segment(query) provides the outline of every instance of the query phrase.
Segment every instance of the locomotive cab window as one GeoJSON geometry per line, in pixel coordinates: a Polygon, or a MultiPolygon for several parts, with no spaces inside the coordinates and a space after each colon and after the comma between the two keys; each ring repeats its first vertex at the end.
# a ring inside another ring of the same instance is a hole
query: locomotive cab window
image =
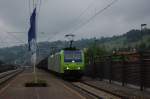
{"type": "Polygon", "coordinates": [[[64,61],[66,62],[70,62],[74,61],[75,62],[82,62],[82,56],[81,51],[64,51],[64,61]]]}

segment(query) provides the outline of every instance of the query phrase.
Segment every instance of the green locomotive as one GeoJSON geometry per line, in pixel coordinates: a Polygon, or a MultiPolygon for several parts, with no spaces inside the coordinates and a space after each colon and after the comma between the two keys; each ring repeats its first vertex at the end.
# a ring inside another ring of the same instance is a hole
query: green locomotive
{"type": "Polygon", "coordinates": [[[82,50],[61,50],[61,51],[55,54],[48,57],[48,67],[47,69],[56,73],[57,73],[67,76],[78,77],[79,79],[82,75],[83,71],[85,67],[84,58],[84,54],[82,50]]]}

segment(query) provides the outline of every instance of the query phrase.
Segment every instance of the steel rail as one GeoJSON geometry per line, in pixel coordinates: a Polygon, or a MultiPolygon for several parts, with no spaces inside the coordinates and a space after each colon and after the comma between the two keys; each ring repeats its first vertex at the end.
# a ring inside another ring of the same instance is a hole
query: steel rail
{"type": "Polygon", "coordinates": [[[22,71],[24,70],[22,69],[17,69],[15,70],[11,70],[6,72],[0,73],[0,84],[4,83],[5,82],[16,75],[22,71]]]}
{"type": "Polygon", "coordinates": [[[93,96],[99,99],[104,99],[109,96],[110,97],[116,97],[111,99],[124,99],[124,97],[110,92],[99,88],[93,85],[88,84],[84,82],[76,82],[71,84],[73,85],[73,86],[78,88],[84,91],[85,92],[89,93],[88,94],[93,96]],[[102,93],[102,95],[101,95],[97,93],[102,93]],[[94,92],[94,90],[96,91],[98,92],[94,92]]]}

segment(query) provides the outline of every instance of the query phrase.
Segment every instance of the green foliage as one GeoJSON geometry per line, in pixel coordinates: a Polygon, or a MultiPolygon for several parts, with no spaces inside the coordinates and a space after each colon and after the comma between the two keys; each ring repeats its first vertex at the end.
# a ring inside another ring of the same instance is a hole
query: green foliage
{"type": "Polygon", "coordinates": [[[127,32],[125,36],[126,36],[127,40],[127,42],[135,42],[141,39],[142,38],[142,34],[140,30],[132,30],[128,32],[127,32]]]}
{"type": "MultiPolygon", "coordinates": [[[[103,56],[106,52],[108,55],[108,52],[111,53],[113,49],[114,50],[122,49],[125,50],[125,49],[129,50],[133,48],[142,49],[150,49],[150,29],[146,29],[141,32],[140,30],[132,30],[122,35],[118,35],[111,37],[102,37],[96,40],[96,44],[92,43],[95,42],[95,38],[87,39],[83,39],[76,41],[74,41],[73,46],[74,46],[79,49],[88,48],[88,53],[86,53],[87,56],[92,55],[94,55],[91,57],[99,56],[103,56]],[[144,43],[143,45],[141,42],[141,41],[144,43]]],[[[23,45],[21,46],[16,46],[8,48],[1,48],[0,51],[0,60],[1,60],[6,63],[12,63],[16,62],[20,64],[24,63],[25,61],[23,60],[27,60],[26,61],[27,66],[30,62],[30,55],[28,55],[28,48],[23,45]]],[[[57,52],[66,47],[68,47],[69,42],[63,41],[56,41],[54,42],[44,42],[38,43],[38,48],[37,50],[38,54],[38,59],[40,60],[46,57],[52,53],[54,49],[54,52],[57,52]],[[52,47],[54,48],[52,51],[52,47]]]]}
{"type": "Polygon", "coordinates": [[[148,29],[140,31],[142,30],[134,30],[134,29],[130,31],[125,34],[124,36],[126,36],[127,40],[127,42],[136,42],[142,39],[142,37],[144,37],[146,35],[150,35],[150,30],[148,29]]]}
{"type": "Polygon", "coordinates": [[[139,47],[138,45],[138,50],[141,51],[150,50],[150,45],[148,44],[145,43],[147,42],[140,42],[139,47]]]}
{"type": "Polygon", "coordinates": [[[85,63],[87,64],[90,62],[88,61],[94,60],[98,57],[102,57],[107,55],[108,53],[106,50],[105,46],[103,45],[100,46],[96,44],[92,44],[92,45],[88,47],[87,51],[85,53],[85,63]]]}

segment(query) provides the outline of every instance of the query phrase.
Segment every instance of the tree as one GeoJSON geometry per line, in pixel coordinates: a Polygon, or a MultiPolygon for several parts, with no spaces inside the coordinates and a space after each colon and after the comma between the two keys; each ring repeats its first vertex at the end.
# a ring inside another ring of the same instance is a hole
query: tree
{"type": "Polygon", "coordinates": [[[85,53],[85,61],[87,65],[90,61],[91,62],[95,61],[98,57],[102,57],[107,55],[108,53],[106,50],[105,46],[103,45],[100,46],[96,44],[92,44],[92,45],[88,47],[87,51],[85,53]]]}
{"type": "Polygon", "coordinates": [[[146,50],[147,48],[146,44],[143,42],[141,42],[139,46],[139,50],[142,51],[146,50]]]}

